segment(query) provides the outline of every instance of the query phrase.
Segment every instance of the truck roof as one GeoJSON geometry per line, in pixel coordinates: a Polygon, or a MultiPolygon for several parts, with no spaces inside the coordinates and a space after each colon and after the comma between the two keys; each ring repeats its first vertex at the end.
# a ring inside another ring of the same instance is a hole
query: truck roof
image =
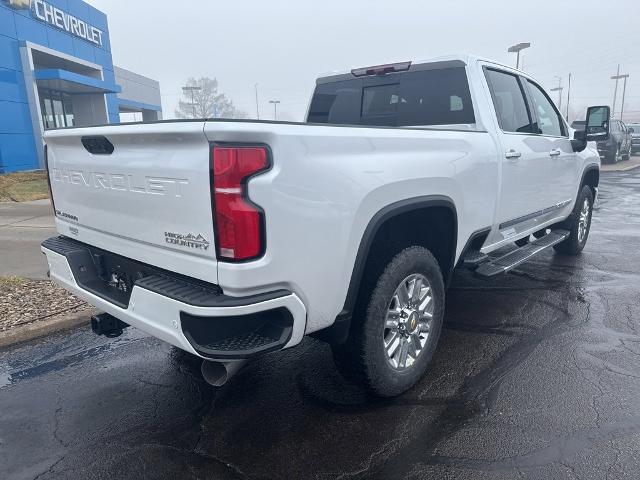
{"type": "MultiPolygon", "coordinates": [[[[470,54],[449,54],[430,58],[423,58],[411,61],[411,65],[408,70],[411,71],[420,70],[427,66],[431,66],[434,64],[442,64],[442,66],[461,66],[468,65],[475,62],[482,61],[488,62],[512,70],[517,70],[512,67],[490,59],[476,55],[470,54]]],[[[332,81],[344,80],[348,78],[354,78],[351,70],[341,70],[337,71],[327,72],[318,77],[317,83],[324,83],[332,81]]],[[[367,68],[368,66],[355,67],[358,68],[367,68]]],[[[526,72],[519,71],[525,76],[526,72]]],[[[397,64],[393,62],[388,65],[397,64]]],[[[408,62],[407,59],[402,62],[408,62]]]]}

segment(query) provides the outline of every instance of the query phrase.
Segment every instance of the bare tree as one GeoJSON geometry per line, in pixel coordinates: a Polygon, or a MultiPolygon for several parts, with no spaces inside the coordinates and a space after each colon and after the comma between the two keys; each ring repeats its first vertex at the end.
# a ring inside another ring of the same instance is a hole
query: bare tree
{"type": "Polygon", "coordinates": [[[176,117],[181,118],[246,118],[246,113],[236,108],[231,100],[223,93],[218,93],[218,81],[214,78],[203,77],[198,79],[194,78],[188,78],[186,87],[198,87],[193,90],[183,91],[183,95],[175,112],[176,117]]]}

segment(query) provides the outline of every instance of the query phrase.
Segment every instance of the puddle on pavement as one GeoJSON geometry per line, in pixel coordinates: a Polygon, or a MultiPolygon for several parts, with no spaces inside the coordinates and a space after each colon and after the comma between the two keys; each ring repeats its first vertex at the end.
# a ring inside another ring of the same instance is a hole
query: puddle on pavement
{"type": "Polygon", "coordinates": [[[0,371],[0,389],[9,385],[12,383],[11,376],[8,372],[4,372],[0,371]]]}

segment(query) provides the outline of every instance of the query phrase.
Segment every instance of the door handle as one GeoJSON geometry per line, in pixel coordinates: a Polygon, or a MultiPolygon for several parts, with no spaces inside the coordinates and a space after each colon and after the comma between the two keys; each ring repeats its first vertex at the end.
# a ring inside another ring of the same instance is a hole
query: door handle
{"type": "Polygon", "coordinates": [[[561,149],[557,148],[552,150],[551,150],[549,154],[552,157],[560,156],[562,152],[561,149]]]}
{"type": "Polygon", "coordinates": [[[505,157],[508,159],[512,160],[516,160],[520,158],[521,157],[521,153],[513,149],[510,149],[505,152],[505,157]]]}

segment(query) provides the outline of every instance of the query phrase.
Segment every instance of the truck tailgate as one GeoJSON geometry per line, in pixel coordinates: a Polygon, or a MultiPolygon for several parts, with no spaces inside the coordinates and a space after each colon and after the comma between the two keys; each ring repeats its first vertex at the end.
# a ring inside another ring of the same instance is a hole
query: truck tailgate
{"type": "Polygon", "coordinates": [[[210,182],[210,162],[209,143],[203,132],[204,122],[170,122],[162,123],[97,127],[88,129],[59,130],[46,133],[47,157],[58,231],[62,234],[130,258],[215,283],[217,279],[217,264],[215,255],[210,182]]]}

